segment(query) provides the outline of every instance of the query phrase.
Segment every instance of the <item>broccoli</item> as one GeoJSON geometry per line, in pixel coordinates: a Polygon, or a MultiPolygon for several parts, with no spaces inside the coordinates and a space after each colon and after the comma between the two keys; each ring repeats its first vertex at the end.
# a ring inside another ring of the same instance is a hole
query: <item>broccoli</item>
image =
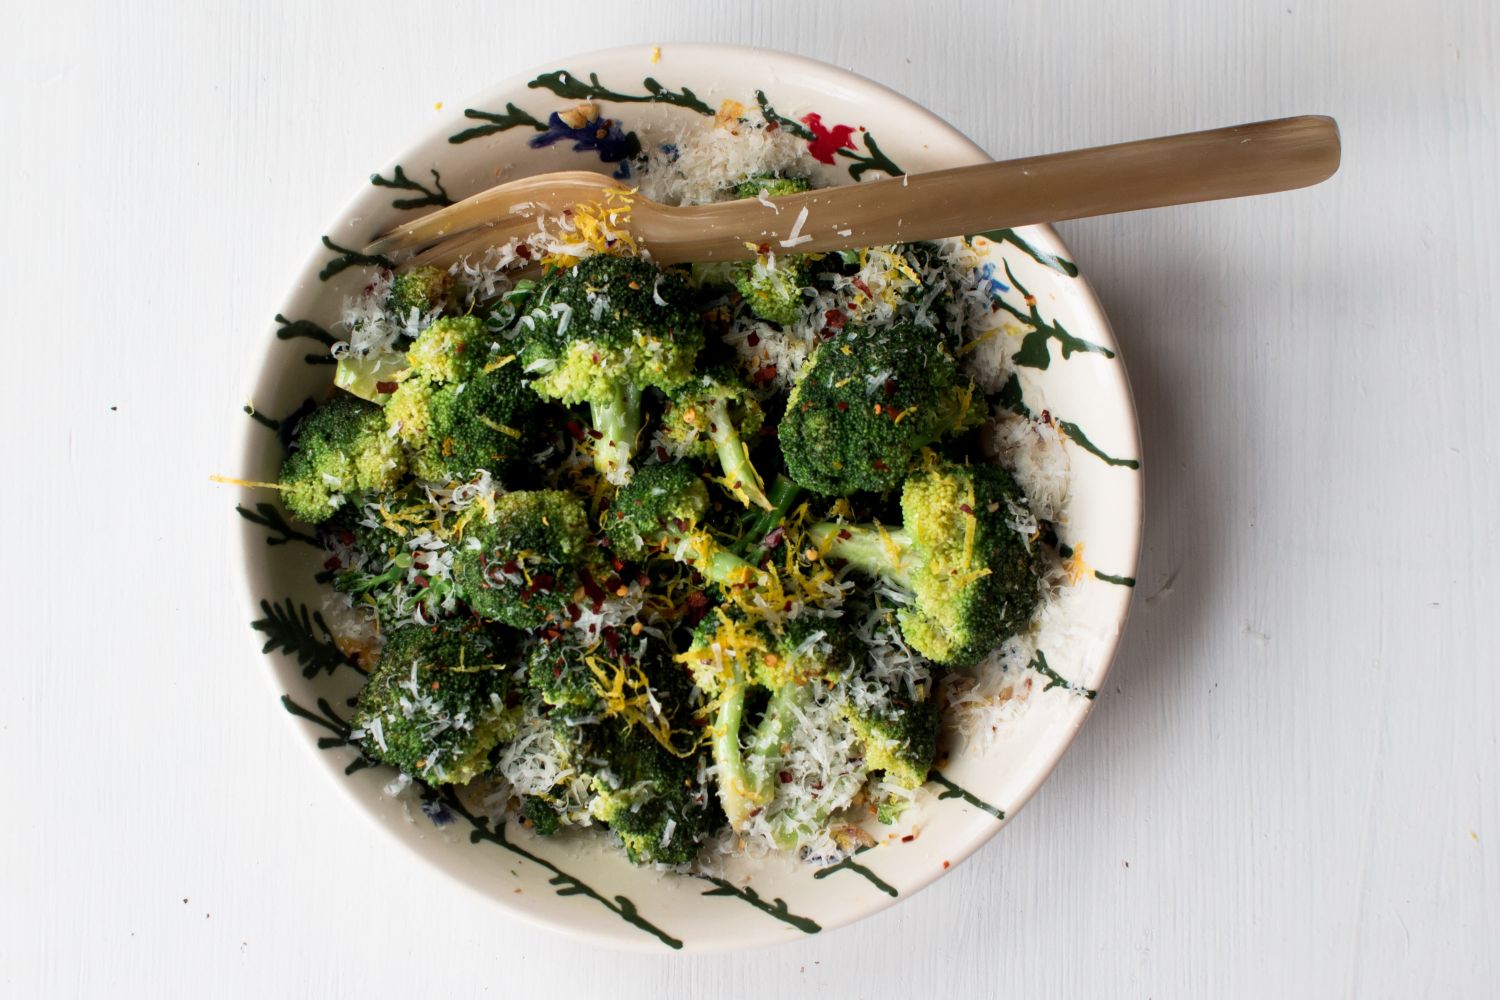
{"type": "MultiPolygon", "coordinates": [[[[569,769],[588,786],[589,814],[610,826],[633,863],[681,864],[690,861],[721,820],[700,781],[700,753],[692,749],[689,675],[649,645],[611,653],[612,642],[591,647],[561,639],[535,651],[528,665],[528,684],[540,695],[554,721],[553,736],[569,769]]],[[[568,787],[560,783],[551,796],[534,796],[522,806],[536,831],[545,835],[567,822],[568,787]]]]}
{"type": "Polygon", "coordinates": [[[587,514],[578,497],[565,491],[515,491],[497,497],[490,522],[471,528],[465,538],[454,547],[453,574],[461,596],[478,616],[523,629],[534,629],[553,619],[570,603],[598,553],[590,544],[587,514]]]}
{"type": "Polygon", "coordinates": [[[806,256],[765,253],[750,261],[737,261],[731,269],[731,281],[755,316],[784,326],[796,323],[807,307],[803,291],[811,282],[811,264],[806,256]]]}
{"type": "Polygon", "coordinates": [[[424,329],[407,352],[409,371],[385,405],[387,424],[409,451],[411,469],[420,478],[439,482],[472,477],[479,468],[502,474],[511,471],[527,455],[521,426],[535,405],[536,397],[525,385],[519,366],[507,358],[490,358],[490,334],[477,317],[443,317],[424,329]]]}
{"type": "Polygon", "coordinates": [[[691,566],[707,579],[724,586],[736,586],[752,582],[761,576],[756,568],[721,545],[699,526],[709,507],[707,491],[700,476],[683,463],[646,466],[616,494],[612,507],[603,516],[603,528],[617,550],[635,559],[655,551],[691,566]]]}
{"type": "Polygon", "coordinates": [[[346,505],[325,526],[329,549],[338,557],[338,565],[333,567],[333,588],[349,596],[356,605],[372,609],[379,624],[388,628],[402,621],[431,624],[455,609],[456,601],[452,579],[442,568],[442,552],[411,544],[414,533],[433,519],[433,509],[426,500],[405,490],[384,496],[378,504],[346,505]]]}
{"type": "Polygon", "coordinates": [[[712,743],[720,801],[732,827],[742,831],[754,813],[772,801],[782,758],[807,705],[815,696],[815,685],[823,681],[835,681],[853,668],[857,659],[854,641],[837,621],[806,617],[790,620],[779,636],[762,626],[747,625],[737,615],[722,612],[701,622],[683,659],[700,689],[712,699],[712,743]],[[771,693],[759,723],[749,732],[747,746],[744,735],[748,698],[756,687],[771,693]]]}
{"type": "Polygon", "coordinates": [[[722,481],[731,494],[742,503],[770,509],[771,505],[764,492],[764,482],[750,461],[745,439],[758,433],[763,417],[759,403],[751,396],[743,379],[730,368],[719,368],[692,379],[673,391],[663,417],[662,434],[670,450],[678,456],[705,460],[716,457],[724,477],[722,481]]]}
{"type": "Polygon", "coordinates": [[[815,544],[829,556],[845,560],[856,570],[881,577],[910,592],[914,600],[897,614],[904,640],[925,657],[951,667],[972,667],[984,654],[1024,628],[1040,600],[1038,564],[1027,540],[1008,523],[1028,501],[1009,473],[993,465],[969,467],[939,461],[907,479],[901,495],[903,526],[897,529],[829,523],[816,524],[809,530],[815,544]]]}
{"type": "Polygon", "coordinates": [[[396,275],[390,283],[386,305],[387,309],[405,320],[415,311],[419,316],[423,316],[435,309],[452,304],[454,289],[452,277],[447,271],[424,265],[396,275]]]}
{"type": "Polygon", "coordinates": [[[533,308],[518,321],[523,343],[520,355],[526,371],[538,375],[532,388],[543,397],[569,404],[588,403],[596,435],[595,466],[607,480],[619,484],[629,480],[631,460],[642,428],[641,393],[649,385],[669,391],[689,378],[705,337],[689,287],[680,275],[659,270],[651,263],[635,258],[598,254],[549,279],[535,294],[533,308]]]}
{"type": "Polygon", "coordinates": [[[519,711],[506,705],[512,689],[512,674],[506,667],[507,651],[491,632],[471,627],[459,629],[406,626],[390,631],[379,664],[360,693],[351,735],[365,755],[431,784],[464,784],[487,768],[490,752],[513,736],[519,720],[519,711]]]}
{"type": "Polygon", "coordinates": [[[821,343],[810,356],[789,396],[778,434],[789,476],[806,489],[831,496],[860,491],[886,491],[901,483],[918,459],[921,449],[949,432],[972,426],[983,419],[984,403],[975,397],[973,383],[959,373],[956,362],[934,337],[907,326],[873,330],[849,329],[843,336],[821,343]]]}
{"type": "Polygon", "coordinates": [[[400,446],[385,433],[385,422],[380,407],[343,393],[318,407],[301,422],[293,447],[281,466],[278,481],[286,507],[295,516],[313,525],[329,519],[351,494],[394,488],[406,468],[400,446]]]}
{"type": "Polygon", "coordinates": [[[777,197],[804,192],[811,188],[811,183],[807,179],[794,177],[784,177],[773,175],[754,175],[740,182],[734,189],[736,198],[754,198],[763,192],[769,197],[777,197]]]}
{"type": "Polygon", "coordinates": [[[852,705],[846,706],[846,717],[865,745],[866,763],[870,770],[884,771],[888,780],[907,788],[915,788],[925,783],[936,754],[941,721],[937,707],[932,700],[913,701],[894,696],[890,702],[879,708],[862,709],[852,705]]]}

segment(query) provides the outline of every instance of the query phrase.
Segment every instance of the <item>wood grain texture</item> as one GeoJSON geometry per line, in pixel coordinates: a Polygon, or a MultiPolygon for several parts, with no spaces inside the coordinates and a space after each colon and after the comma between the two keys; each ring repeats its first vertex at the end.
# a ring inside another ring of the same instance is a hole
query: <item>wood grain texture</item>
{"type": "Polygon", "coordinates": [[[10,803],[0,830],[0,992],[8,996],[542,995],[559,982],[616,996],[1493,996],[1500,988],[1500,697],[1493,627],[1500,604],[1500,417],[1494,361],[1500,144],[1500,11],[1490,0],[1018,3],[913,4],[687,3],[573,3],[508,21],[497,4],[456,3],[441,18],[401,3],[30,4],[8,9],[0,51],[0,163],[11,224],[0,269],[12,379],[0,402],[7,463],[0,518],[16,528],[0,588],[11,652],[0,735],[10,803]],[[598,44],[724,40],[788,49],[857,69],[933,108],[999,156],[1017,156],[1298,113],[1333,114],[1344,132],[1344,167],[1330,184],[1286,195],[1071,224],[1061,229],[1118,327],[1142,412],[1149,518],[1136,613],[1110,684],[1076,746],[1031,806],[975,858],[932,888],[860,925],[767,952],[708,958],[616,957],[531,930],[441,881],[371,832],[297,745],[262,675],[234,567],[239,525],[209,472],[234,472],[242,404],[283,285],[341,201],[445,103],[534,63],[598,44]]]}

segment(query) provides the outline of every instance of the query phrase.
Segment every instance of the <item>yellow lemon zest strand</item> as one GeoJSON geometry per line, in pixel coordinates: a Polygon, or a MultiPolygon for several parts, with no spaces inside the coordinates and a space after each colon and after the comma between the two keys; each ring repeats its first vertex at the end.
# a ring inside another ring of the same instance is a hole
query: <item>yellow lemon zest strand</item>
{"type": "Polygon", "coordinates": [[[249,488],[265,488],[279,491],[285,489],[281,484],[243,479],[216,474],[209,476],[211,481],[222,484],[239,486],[249,488]]]}

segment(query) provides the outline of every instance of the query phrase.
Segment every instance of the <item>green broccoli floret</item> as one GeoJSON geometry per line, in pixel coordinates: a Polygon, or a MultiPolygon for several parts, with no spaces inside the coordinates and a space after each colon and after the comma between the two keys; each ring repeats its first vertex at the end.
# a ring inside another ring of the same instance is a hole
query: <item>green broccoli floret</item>
{"type": "Polygon", "coordinates": [[[424,265],[396,275],[392,280],[388,290],[387,309],[405,319],[414,311],[421,317],[435,309],[452,304],[454,285],[451,275],[447,271],[424,265]]]}
{"type": "Polygon", "coordinates": [[[709,507],[707,491],[700,476],[684,463],[645,466],[615,496],[612,507],[601,517],[603,528],[618,552],[634,559],[656,552],[690,566],[709,580],[724,586],[742,586],[760,578],[759,570],[721,545],[699,526],[709,507]]]}
{"type": "Polygon", "coordinates": [[[534,832],[543,837],[552,836],[563,824],[563,817],[543,798],[529,795],[522,798],[521,814],[530,824],[534,832]]]}
{"type": "Polygon", "coordinates": [[[882,708],[863,710],[851,705],[846,711],[846,717],[865,745],[866,763],[870,770],[884,771],[888,780],[907,788],[915,788],[925,783],[936,754],[941,722],[939,711],[931,700],[911,701],[901,697],[895,697],[882,708]]]}
{"type": "Polygon", "coordinates": [[[283,500],[290,513],[313,525],[329,519],[347,500],[367,491],[378,491],[393,488],[405,470],[405,459],[398,444],[386,434],[384,417],[380,407],[343,393],[310,412],[300,426],[291,452],[283,462],[278,479],[283,500]]]}
{"type": "MultiPolygon", "coordinates": [[[[832,681],[856,667],[855,642],[838,622],[805,616],[788,622],[779,635],[764,626],[747,624],[734,613],[721,612],[700,622],[688,651],[681,658],[690,668],[695,682],[710,699],[713,715],[710,723],[720,802],[732,827],[742,831],[754,813],[772,801],[783,758],[805,708],[816,695],[815,684],[832,681]],[[769,699],[758,725],[746,732],[747,699],[756,687],[769,692],[769,699]]],[[[795,830],[786,830],[788,842],[795,840],[795,830]]]]}
{"type": "Polygon", "coordinates": [[[746,441],[759,431],[763,418],[762,410],[742,378],[730,368],[719,368],[693,378],[673,391],[663,417],[661,434],[671,452],[680,457],[704,460],[717,459],[726,489],[742,503],[770,509],[771,505],[765,494],[763,480],[750,461],[746,441]]]}
{"type": "Polygon", "coordinates": [[[490,334],[477,317],[442,317],[421,332],[406,355],[410,368],[385,405],[387,425],[409,451],[412,471],[420,478],[433,481],[466,480],[481,468],[503,476],[527,456],[523,427],[536,402],[515,359],[493,356],[490,334]]]}
{"type": "Polygon", "coordinates": [[[352,735],[364,754],[431,784],[463,784],[487,768],[490,752],[513,736],[519,719],[518,709],[506,707],[513,684],[507,650],[487,631],[470,627],[461,629],[406,626],[390,631],[379,663],[359,695],[352,735]]]}
{"type": "Polygon", "coordinates": [[[356,605],[373,610],[380,625],[387,629],[403,623],[431,624],[456,610],[453,580],[439,569],[439,554],[410,546],[415,527],[433,520],[433,506],[423,497],[405,488],[363,505],[347,505],[323,526],[327,546],[340,561],[333,569],[333,588],[349,596],[356,605]]]}
{"type": "Polygon", "coordinates": [[[520,355],[525,371],[536,374],[533,388],[540,396],[569,404],[589,404],[595,433],[595,467],[617,485],[629,479],[631,460],[642,428],[641,393],[649,385],[669,391],[689,378],[705,337],[690,289],[682,277],[637,258],[597,254],[552,277],[536,292],[531,309],[518,321],[523,343],[520,355]]]}
{"type": "Polygon", "coordinates": [[[735,189],[735,198],[754,198],[763,192],[769,197],[777,197],[804,192],[811,188],[811,182],[804,178],[769,175],[754,175],[740,182],[735,189]]]}
{"type": "Polygon", "coordinates": [[[811,264],[805,256],[764,254],[752,260],[735,262],[730,271],[731,282],[743,298],[753,314],[762,319],[786,326],[796,323],[806,308],[807,300],[802,291],[811,283],[811,264]]]}
{"type": "Polygon", "coordinates": [[[535,629],[558,615],[572,599],[591,563],[598,559],[596,548],[590,543],[588,518],[580,499],[569,492],[547,490],[510,492],[495,499],[493,519],[470,530],[454,551],[453,575],[462,597],[479,616],[523,629],[535,629]]]}
{"type": "Polygon", "coordinates": [[[983,418],[984,404],[976,396],[972,382],[960,374],[956,363],[936,338],[908,326],[885,329],[849,329],[843,336],[821,343],[806,363],[789,396],[778,434],[789,475],[803,487],[827,495],[889,490],[899,484],[916,463],[922,449],[946,434],[973,426],[983,418]]]}
{"type": "Polygon", "coordinates": [[[1007,472],[994,465],[968,467],[942,461],[909,477],[903,488],[901,502],[903,525],[896,529],[822,522],[811,529],[812,540],[829,556],[844,560],[858,571],[883,577],[913,594],[912,604],[897,613],[902,633],[910,646],[930,660],[952,667],[970,667],[986,653],[1026,627],[1040,599],[1039,568],[1027,540],[1008,523],[1027,502],[1023,492],[1007,472]]]}
{"type": "Polygon", "coordinates": [[[608,824],[633,864],[682,864],[692,861],[719,819],[697,777],[699,770],[697,754],[681,759],[640,726],[607,725],[601,754],[609,763],[608,771],[599,771],[594,778],[595,797],[591,809],[596,818],[608,824]]]}
{"type": "Polygon", "coordinates": [[[588,663],[589,652],[577,642],[559,641],[539,643],[533,650],[527,661],[527,684],[549,707],[584,716],[601,711],[603,705],[598,686],[598,679],[588,663]]]}

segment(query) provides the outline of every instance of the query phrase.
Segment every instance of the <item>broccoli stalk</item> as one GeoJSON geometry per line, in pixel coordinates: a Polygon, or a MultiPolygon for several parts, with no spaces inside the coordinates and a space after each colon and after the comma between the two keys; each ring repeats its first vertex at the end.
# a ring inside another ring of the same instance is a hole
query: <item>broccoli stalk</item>
{"type": "MultiPolygon", "coordinates": [[[[755,813],[773,800],[782,762],[819,682],[835,680],[856,663],[853,640],[838,623],[808,618],[792,619],[778,636],[723,613],[700,624],[684,657],[698,686],[713,699],[712,744],[721,804],[732,827],[742,831],[755,813]],[[770,691],[770,699],[761,718],[747,738],[744,729],[747,696],[755,687],[770,691]]],[[[776,834],[785,847],[796,841],[796,830],[785,829],[776,834]]]]}
{"type": "Polygon", "coordinates": [[[883,578],[912,594],[912,603],[897,614],[903,635],[912,648],[933,661],[953,667],[970,667],[992,648],[1026,627],[1039,601],[1039,570],[1027,539],[1011,527],[1012,507],[1024,508],[1027,498],[1008,473],[993,465],[970,467],[941,462],[908,478],[902,492],[903,525],[896,529],[831,523],[816,524],[809,530],[814,543],[831,557],[847,561],[856,571],[883,578]]]}
{"type": "Polygon", "coordinates": [[[763,418],[761,409],[741,377],[731,369],[720,368],[693,379],[674,391],[663,419],[662,436],[668,448],[678,456],[704,459],[716,457],[723,475],[722,483],[740,503],[771,509],[771,503],[765,496],[763,480],[751,462],[745,439],[759,431],[763,418]]]}
{"type": "Polygon", "coordinates": [[[725,586],[742,586],[762,577],[758,569],[715,541],[698,526],[708,510],[708,494],[700,477],[685,464],[646,466],[616,494],[613,506],[604,517],[604,530],[617,550],[635,559],[655,552],[691,566],[710,581],[725,586]]]}
{"type": "Polygon", "coordinates": [[[621,482],[620,477],[628,472],[643,427],[642,390],[637,385],[617,384],[588,400],[592,426],[601,436],[594,443],[594,467],[611,482],[621,482]]]}

